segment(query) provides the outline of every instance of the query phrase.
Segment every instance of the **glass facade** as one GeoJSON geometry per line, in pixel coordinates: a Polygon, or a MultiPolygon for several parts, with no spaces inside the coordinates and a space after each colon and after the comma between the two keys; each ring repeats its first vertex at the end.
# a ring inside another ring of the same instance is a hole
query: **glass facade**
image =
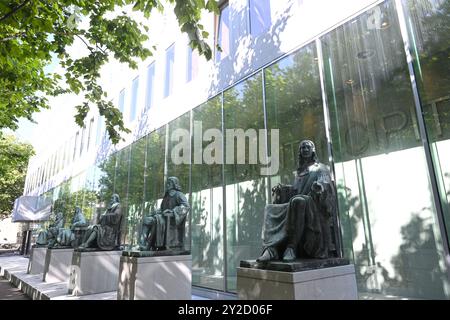
{"type": "Polygon", "coordinates": [[[329,106],[337,187],[340,197],[340,214],[345,221],[342,226],[346,254],[354,259],[359,288],[385,295],[404,296],[420,298],[445,298],[442,280],[446,271],[442,269],[444,256],[441,247],[442,240],[437,225],[437,215],[424,151],[417,129],[417,117],[402,38],[394,2],[386,2],[331,32],[322,39],[326,89],[329,106]],[[368,23],[375,15],[379,18],[373,23],[368,23]]]}
{"type": "MultiPolygon", "coordinates": [[[[192,111],[193,126],[192,145],[192,171],[191,178],[192,182],[191,221],[192,253],[193,260],[192,267],[192,281],[194,285],[220,290],[225,290],[224,281],[225,274],[224,265],[224,255],[223,224],[224,212],[223,189],[223,174],[222,165],[215,163],[207,164],[203,162],[203,156],[212,141],[222,146],[222,141],[216,138],[208,137],[207,133],[222,126],[222,100],[220,94],[192,111]]],[[[222,159],[223,154],[214,154],[218,159],[222,159]]]]}
{"type": "Polygon", "coordinates": [[[447,234],[450,232],[450,102],[450,76],[448,72],[449,66],[450,42],[448,31],[450,30],[450,2],[440,0],[416,0],[414,1],[403,1],[403,7],[406,13],[406,24],[408,30],[415,74],[420,96],[422,110],[423,114],[436,177],[439,190],[440,201],[442,206],[447,234]]]}
{"type": "MultiPolygon", "coordinates": [[[[319,160],[330,166],[337,186],[343,255],[355,264],[360,298],[372,295],[384,297],[450,299],[449,272],[445,260],[448,248],[450,185],[450,110],[448,62],[449,48],[449,2],[438,0],[399,0],[383,2],[238,82],[204,103],[110,156],[81,175],[63,183],[52,191],[55,207],[71,212],[70,206],[80,205],[94,223],[98,214],[103,212],[113,193],[119,193],[124,214],[122,243],[130,248],[137,244],[143,216],[158,207],[164,194],[164,184],[168,177],[176,175],[192,207],[186,232],[187,245],[192,253],[192,282],[194,286],[228,292],[236,292],[236,268],[241,260],[254,259],[261,254],[261,236],[264,206],[271,201],[270,187],[278,183],[291,184],[297,167],[297,150],[300,140],[314,140],[319,160]],[[275,133],[279,138],[279,170],[269,175],[262,175],[262,163],[277,151],[272,143],[275,133]],[[405,43],[410,44],[409,50],[405,50],[405,43]]],[[[218,34],[224,34],[225,22],[222,17],[218,34]]]]}

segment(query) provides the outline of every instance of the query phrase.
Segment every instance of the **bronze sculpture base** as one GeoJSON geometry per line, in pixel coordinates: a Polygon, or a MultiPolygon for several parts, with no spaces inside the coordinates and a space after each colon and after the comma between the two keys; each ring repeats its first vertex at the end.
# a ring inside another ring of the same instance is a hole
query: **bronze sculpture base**
{"type": "Polygon", "coordinates": [[[248,268],[279,271],[294,272],[333,267],[346,265],[350,264],[349,259],[341,258],[314,259],[313,259],[300,258],[292,262],[286,262],[274,260],[266,262],[258,262],[255,260],[241,260],[240,267],[244,268],[248,268]]]}
{"type": "Polygon", "coordinates": [[[133,257],[148,257],[167,256],[188,255],[192,253],[188,250],[170,250],[150,251],[144,251],[126,250],[122,252],[122,256],[133,257]]]}

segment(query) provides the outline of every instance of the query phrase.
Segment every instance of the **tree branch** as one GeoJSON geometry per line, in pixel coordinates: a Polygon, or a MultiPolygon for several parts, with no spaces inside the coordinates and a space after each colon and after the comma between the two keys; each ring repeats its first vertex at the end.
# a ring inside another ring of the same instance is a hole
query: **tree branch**
{"type": "Polygon", "coordinates": [[[29,0],[25,0],[23,3],[18,6],[14,8],[9,12],[2,17],[0,18],[0,22],[1,22],[6,19],[13,15],[15,13],[23,7],[28,3],[31,1],[29,0]]]}
{"type": "Polygon", "coordinates": [[[90,46],[80,35],[76,34],[73,34],[80,39],[86,46],[90,51],[92,54],[93,50],[92,46],[90,46]]]}
{"type": "Polygon", "coordinates": [[[19,37],[23,37],[27,34],[24,32],[20,33],[19,33],[5,37],[4,38],[0,38],[0,42],[8,41],[19,37]]]}

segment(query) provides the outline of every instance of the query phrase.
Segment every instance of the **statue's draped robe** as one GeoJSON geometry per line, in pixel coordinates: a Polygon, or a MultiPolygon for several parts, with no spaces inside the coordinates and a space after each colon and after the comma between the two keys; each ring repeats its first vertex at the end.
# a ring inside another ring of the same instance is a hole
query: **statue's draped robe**
{"type": "Polygon", "coordinates": [[[119,232],[120,234],[122,216],[120,203],[116,202],[112,206],[108,208],[106,212],[100,216],[99,224],[96,225],[98,233],[97,236],[97,245],[100,249],[105,250],[111,250],[120,245],[119,232]]]}
{"type": "Polygon", "coordinates": [[[159,210],[144,218],[144,225],[151,225],[151,228],[147,238],[150,248],[175,247],[182,247],[183,243],[185,220],[190,207],[185,195],[181,192],[176,190],[171,190],[165,194],[159,210]],[[169,219],[169,226],[167,226],[167,219],[162,213],[167,209],[173,210],[174,216],[169,219]],[[166,232],[168,237],[166,240],[166,232]]]}
{"type": "Polygon", "coordinates": [[[41,245],[54,244],[52,243],[56,241],[57,236],[60,231],[64,226],[64,219],[62,215],[60,216],[62,217],[57,218],[54,223],[49,226],[48,229],[40,232],[36,241],[37,244],[41,245]]]}
{"type": "Polygon", "coordinates": [[[59,233],[57,237],[57,241],[59,245],[64,246],[71,246],[73,241],[75,240],[75,235],[72,228],[88,226],[84,216],[82,212],[80,211],[75,214],[72,220],[72,225],[71,223],[70,229],[62,229],[59,233]]]}
{"type": "Polygon", "coordinates": [[[335,206],[335,191],[328,168],[324,165],[320,163],[314,163],[304,172],[297,174],[293,185],[289,187],[289,192],[293,195],[287,203],[279,204],[270,204],[266,206],[264,215],[263,238],[263,249],[271,248],[277,250],[281,254],[288,245],[294,247],[298,257],[324,258],[329,256],[329,251],[335,249],[332,240],[330,226],[330,220],[334,214],[335,206]],[[324,191],[320,196],[312,191],[312,184],[317,181],[324,187],[324,191]]]}

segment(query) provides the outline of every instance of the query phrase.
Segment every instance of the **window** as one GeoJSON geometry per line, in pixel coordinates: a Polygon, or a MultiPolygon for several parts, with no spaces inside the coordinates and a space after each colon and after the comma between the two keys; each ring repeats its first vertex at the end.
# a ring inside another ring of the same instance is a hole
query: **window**
{"type": "Polygon", "coordinates": [[[73,158],[71,159],[75,160],[76,154],[77,143],[78,141],[79,132],[77,132],[74,139],[74,145],[73,154],[73,158]]]}
{"type": "Polygon", "coordinates": [[[87,150],[89,150],[91,138],[93,123],[94,125],[94,118],[91,118],[90,122],[89,123],[88,133],[87,142],[87,150]]]}
{"type": "Polygon", "coordinates": [[[172,44],[166,51],[166,63],[165,76],[164,97],[168,97],[172,92],[173,90],[173,74],[174,54],[174,44],[172,44]]]}
{"type": "Polygon", "coordinates": [[[154,78],[155,76],[155,65],[153,61],[147,68],[147,86],[146,93],[145,110],[149,110],[152,107],[154,98],[153,97],[154,78]]]}
{"type": "Polygon", "coordinates": [[[130,111],[130,122],[134,120],[135,120],[136,115],[137,99],[139,83],[139,77],[137,77],[133,80],[132,85],[132,91],[130,111]]]}
{"type": "Polygon", "coordinates": [[[220,47],[222,51],[216,50],[216,61],[219,61],[229,55],[230,43],[230,34],[229,11],[229,7],[227,2],[220,10],[220,15],[218,20],[217,35],[216,40],[217,38],[217,43],[220,47]]]}
{"type": "Polygon", "coordinates": [[[125,89],[122,89],[119,95],[119,99],[118,106],[119,104],[119,109],[123,114],[124,108],[125,93],[125,89]]]}
{"type": "Polygon", "coordinates": [[[188,53],[187,60],[187,67],[186,82],[189,82],[197,77],[198,73],[198,70],[199,56],[197,51],[193,51],[191,47],[189,45],[187,48],[187,55],[188,53]]]}
{"type": "Polygon", "coordinates": [[[270,27],[271,23],[271,9],[269,0],[249,0],[250,27],[250,31],[251,35],[256,36],[261,34],[270,27]]]}
{"type": "Polygon", "coordinates": [[[102,137],[104,124],[104,118],[103,116],[99,116],[97,120],[97,124],[96,141],[96,145],[99,145],[102,137]]]}
{"type": "Polygon", "coordinates": [[[84,144],[85,136],[86,126],[83,126],[81,133],[80,146],[80,154],[79,152],[80,156],[81,156],[83,152],[84,144]]]}

